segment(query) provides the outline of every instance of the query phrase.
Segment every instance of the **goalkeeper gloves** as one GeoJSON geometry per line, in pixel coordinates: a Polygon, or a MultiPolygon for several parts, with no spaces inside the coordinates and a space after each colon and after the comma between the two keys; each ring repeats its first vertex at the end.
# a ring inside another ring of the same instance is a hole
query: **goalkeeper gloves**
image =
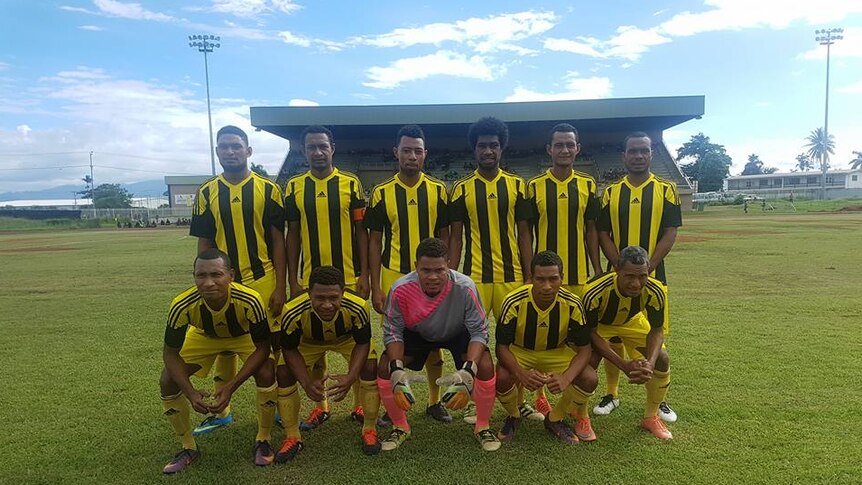
{"type": "Polygon", "coordinates": [[[409,410],[415,401],[412,391],[409,384],[408,376],[404,369],[402,360],[394,360],[390,362],[390,382],[392,387],[393,397],[396,404],[399,408],[405,411],[409,410]]]}
{"type": "Polygon", "coordinates": [[[470,401],[474,385],[474,381],[477,368],[476,364],[470,360],[464,363],[461,369],[450,375],[437,379],[436,383],[441,386],[449,386],[443,394],[441,401],[447,408],[454,410],[463,409],[470,401]]]}

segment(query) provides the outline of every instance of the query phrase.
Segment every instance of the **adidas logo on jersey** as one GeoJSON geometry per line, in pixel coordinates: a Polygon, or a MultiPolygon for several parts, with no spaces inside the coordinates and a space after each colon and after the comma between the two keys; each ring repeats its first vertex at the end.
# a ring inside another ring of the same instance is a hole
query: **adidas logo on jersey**
{"type": "Polygon", "coordinates": [[[231,201],[231,203],[240,203],[241,201],[239,197],[237,196],[235,196],[231,201]]]}
{"type": "Polygon", "coordinates": [[[558,198],[561,199],[566,199],[568,198],[566,194],[565,193],[561,193],[558,198]]]}
{"type": "Polygon", "coordinates": [[[629,308],[625,307],[623,307],[618,310],[619,313],[628,312],[629,310],[629,308]]]}
{"type": "Polygon", "coordinates": [[[544,327],[545,328],[549,327],[548,326],[547,322],[541,322],[539,325],[540,328],[544,327]]]}
{"type": "Polygon", "coordinates": [[[634,198],[632,201],[633,204],[639,204],[640,202],[639,198],[634,198]]]}
{"type": "Polygon", "coordinates": [[[417,205],[417,204],[415,200],[416,199],[411,199],[408,204],[408,205],[413,206],[417,205]]]}
{"type": "Polygon", "coordinates": [[[495,193],[491,193],[488,197],[489,200],[496,200],[497,198],[497,197],[495,193]]]}
{"type": "Polygon", "coordinates": [[[325,192],[321,191],[317,196],[317,198],[326,198],[326,196],[325,192]]]}
{"type": "Polygon", "coordinates": [[[331,329],[327,329],[326,328],[325,333],[331,334],[335,332],[331,329]]]}

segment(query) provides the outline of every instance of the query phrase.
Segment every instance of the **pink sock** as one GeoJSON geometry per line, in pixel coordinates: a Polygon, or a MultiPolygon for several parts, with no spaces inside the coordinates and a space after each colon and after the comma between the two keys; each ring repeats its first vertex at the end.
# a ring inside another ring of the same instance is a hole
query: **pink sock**
{"type": "Polygon", "coordinates": [[[496,373],[491,379],[485,381],[476,379],[474,386],[473,397],[476,407],[476,415],[477,419],[473,430],[477,432],[490,426],[490,419],[493,409],[496,393],[495,389],[496,383],[496,373]]]}
{"type": "Polygon", "coordinates": [[[381,400],[394,426],[409,432],[410,428],[407,420],[406,413],[399,407],[395,403],[390,380],[377,377],[377,384],[381,400]]]}

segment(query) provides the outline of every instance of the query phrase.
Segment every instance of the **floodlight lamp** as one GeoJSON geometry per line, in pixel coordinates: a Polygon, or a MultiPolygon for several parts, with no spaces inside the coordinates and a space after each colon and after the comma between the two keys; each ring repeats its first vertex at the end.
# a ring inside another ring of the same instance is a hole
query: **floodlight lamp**
{"type": "Polygon", "coordinates": [[[220,44],[215,44],[215,47],[218,48],[220,47],[220,44]]]}

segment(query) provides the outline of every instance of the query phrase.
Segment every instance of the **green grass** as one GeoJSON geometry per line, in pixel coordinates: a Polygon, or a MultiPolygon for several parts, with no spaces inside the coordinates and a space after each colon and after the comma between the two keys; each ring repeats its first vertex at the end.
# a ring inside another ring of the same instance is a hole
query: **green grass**
{"type": "MultiPolygon", "coordinates": [[[[321,429],[304,434],[306,448],[294,463],[259,470],[251,464],[251,447],[256,427],[251,384],[244,385],[233,401],[238,421],[230,428],[198,439],[204,458],[181,476],[161,478],[160,469],[179,447],[161,413],[157,386],[165,316],[171,297],[191,284],[191,264],[196,242],[181,228],[0,233],[0,260],[5,284],[0,296],[0,359],[4,364],[0,403],[5,431],[0,436],[0,483],[150,483],[161,479],[173,483],[520,483],[531,481],[542,483],[857,483],[862,450],[858,436],[862,407],[859,373],[862,265],[858,256],[862,214],[774,214],[711,207],[701,213],[686,213],[679,241],[667,261],[670,278],[671,333],[668,345],[673,373],[669,400],[680,415],[672,443],[661,443],[636,427],[645,401],[642,386],[621,385],[622,407],[612,415],[592,420],[600,441],[570,448],[553,441],[538,423],[524,423],[515,440],[496,453],[482,453],[467,424],[430,422],[419,410],[410,413],[415,437],[396,452],[367,458],[358,449],[358,427],[347,420],[349,402],[334,406],[334,417],[321,429]]],[[[493,420],[498,427],[503,417],[498,405],[493,420]]],[[[418,402],[424,403],[424,388],[417,384],[418,402]]],[[[333,369],[343,365],[331,359],[333,369]]]]}

